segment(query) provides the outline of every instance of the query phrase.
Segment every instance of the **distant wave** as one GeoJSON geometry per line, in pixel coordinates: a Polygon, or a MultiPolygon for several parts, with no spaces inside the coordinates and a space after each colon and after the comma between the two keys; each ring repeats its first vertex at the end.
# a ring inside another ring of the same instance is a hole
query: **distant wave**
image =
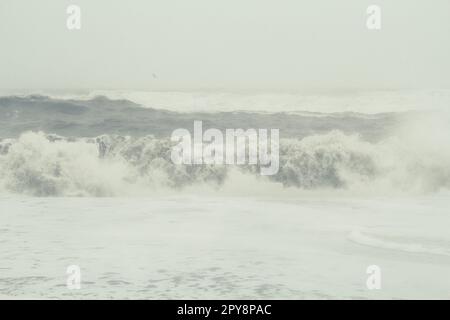
{"type": "Polygon", "coordinates": [[[281,139],[280,144],[280,169],[277,175],[266,177],[259,176],[259,171],[254,166],[174,165],[170,158],[172,142],[167,138],[160,138],[150,135],[139,137],[116,135],[102,135],[91,138],[69,138],[41,132],[25,132],[17,138],[0,140],[0,185],[3,191],[36,196],[118,196],[139,193],[151,194],[153,189],[181,189],[195,185],[206,185],[219,190],[224,183],[233,184],[231,170],[239,170],[242,174],[252,176],[264,183],[274,183],[299,190],[333,189],[364,190],[394,190],[404,192],[431,192],[450,187],[450,158],[448,153],[431,150],[417,144],[413,146],[395,138],[388,139],[375,143],[367,142],[357,135],[348,135],[336,130],[325,134],[311,135],[301,139],[281,139]]]}
{"type": "MultiPolygon", "coordinates": [[[[156,104],[145,108],[129,100],[119,99],[113,100],[103,96],[97,96],[90,99],[61,99],[47,96],[35,95],[28,96],[10,96],[0,97],[0,137],[17,137],[25,131],[40,131],[49,132],[64,136],[89,137],[110,134],[137,136],[152,135],[159,137],[169,136],[174,129],[181,128],[192,128],[194,120],[202,120],[208,127],[222,130],[228,128],[283,128],[281,136],[287,138],[297,138],[315,134],[326,133],[333,129],[348,133],[358,133],[368,140],[377,140],[385,136],[387,132],[396,126],[400,120],[409,115],[392,113],[371,115],[360,114],[352,112],[332,113],[304,112],[288,112],[284,111],[267,113],[251,111],[208,112],[185,112],[181,106],[179,112],[174,112],[162,109],[164,105],[156,104]]],[[[273,110],[279,110],[278,101],[273,101],[273,110]]],[[[243,110],[248,106],[242,105],[243,110]]]]}
{"type": "MultiPolygon", "coordinates": [[[[305,111],[315,113],[355,113],[369,115],[381,113],[412,111],[428,111],[432,108],[447,108],[450,101],[450,90],[397,90],[361,91],[355,90],[351,91],[307,92],[237,92],[215,91],[152,91],[108,90],[94,90],[77,93],[54,93],[49,96],[56,100],[67,100],[88,101],[100,96],[113,100],[131,101],[144,107],[177,112],[235,112],[239,111],[252,112],[268,112],[272,113],[283,112],[291,112],[296,113],[305,111]]],[[[39,94],[49,95],[47,91],[39,94]]]]}

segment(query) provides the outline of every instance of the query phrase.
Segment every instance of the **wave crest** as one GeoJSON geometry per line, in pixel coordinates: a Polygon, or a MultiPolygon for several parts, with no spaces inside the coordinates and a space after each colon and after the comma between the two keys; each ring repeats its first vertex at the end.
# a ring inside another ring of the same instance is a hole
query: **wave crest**
{"type": "Polygon", "coordinates": [[[450,158],[446,153],[432,154],[414,148],[397,138],[393,138],[377,143],[370,143],[361,139],[358,135],[347,135],[339,131],[333,131],[327,134],[309,136],[300,140],[284,139],[280,140],[280,169],[277,175],[266,177],[260,177],[258,168],[253,166],[179,165],[173,164],[170,157],[172,142],[167,138],[156,138],[150,135],[138,138],[115,135],[104,135],[93,138],[69,138],[37,132],[26,132],[16,139],[5,139],[0,141],[0,184],[5,191],[36,196],[115,196],[148,193],[161,189],[179,189],[183,187],[204,184],[219,190],[224,183],[233,184],[231,170],[238,169],[242,174],[253,176],[261,183],[280,183],[285,187],[300,189],[319,189],[328,188],[358,190],[395,190],[404,192],[417,191],[434,191],[450,187],[450,158]]]}

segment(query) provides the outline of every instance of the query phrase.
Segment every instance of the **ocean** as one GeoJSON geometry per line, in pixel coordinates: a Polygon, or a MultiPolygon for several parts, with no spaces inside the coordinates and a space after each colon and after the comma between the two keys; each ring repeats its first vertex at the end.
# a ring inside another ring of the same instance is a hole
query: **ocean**
{"type": "Polygon", "coordinates": [[[109,93],[80,95],[10,94],[0,97],[0,297],[9,299],[28,298],[52,299],[56,298],[233,299],[312,299],[449,298],[450,236],[449,232],[450,180],[449,115],[445,108],[450,100],[448,92],[428,93],[350,93],[343,95],[258,94],[192,93],[109,93]],[[195,120],[202,120],[204,128],[274,128],[280,130],[278,173],[263,177],[253,165],[175,165],[171,160],[171,133],[178,128],[192,129],[195,120]],[[74,265],[81,270],[80,290],[67,288],[67,268],[74,265]],[[381,269],[381,287],[374,289],[368,285],[368,267],[374,265],[381,269]]]}

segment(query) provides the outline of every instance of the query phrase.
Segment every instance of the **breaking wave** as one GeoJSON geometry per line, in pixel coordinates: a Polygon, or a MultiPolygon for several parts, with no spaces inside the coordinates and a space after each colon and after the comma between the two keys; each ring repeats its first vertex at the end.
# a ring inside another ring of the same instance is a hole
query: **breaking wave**
{"type": "Polygon", "coordinates": [[[280,167],[277,175],[261,177],[255,166],[208,165],[174,165],[170,158],[172,143],[169,138],[157,138],[153,136],[134,137],[115,135],[103,135],[93,138],[69,138],[38,132],[26,132],[16,139],[0,139],[0,187],[3,191],[36,196],[116,196],[142,194],[150,194],[158,190],[178,190],[200,185],[219,190],[224,184],[233,185],[234,173],[250,177],[259,183],[283,185],[283,189],[306,190],[326,189],[359,190],[394,190],[402,192],[431,192],[450,187],[450,154],[437,150],[410,144],[397,137],[375,143],[367,142],[357,135],[348,135],[338,131],[332,131],[327,134],[313,135],[300,139],[285,139],[280,141],[280,167]]]}

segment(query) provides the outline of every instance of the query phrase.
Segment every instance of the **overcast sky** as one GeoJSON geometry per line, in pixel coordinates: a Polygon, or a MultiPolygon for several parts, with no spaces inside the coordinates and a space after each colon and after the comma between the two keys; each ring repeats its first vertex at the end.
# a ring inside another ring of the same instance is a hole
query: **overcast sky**
{"type": "Polygon", "coordinates": [[[307,0],[122,0],[0,0],[0,89],[86,89],[175,90],[224,89],[228,90],[249,89],[277,90],[331,89],[450,88],[450,0],[307,0]],[[366,10],[369,4],[378,4],[382,10],[382,27],[380,31],[369,31],[366,27],[366,10]],[[66,7],[71,4],[80,5],[82,13],[82,28],[78,31],[69,31],[66,27],[66,7]]]}

